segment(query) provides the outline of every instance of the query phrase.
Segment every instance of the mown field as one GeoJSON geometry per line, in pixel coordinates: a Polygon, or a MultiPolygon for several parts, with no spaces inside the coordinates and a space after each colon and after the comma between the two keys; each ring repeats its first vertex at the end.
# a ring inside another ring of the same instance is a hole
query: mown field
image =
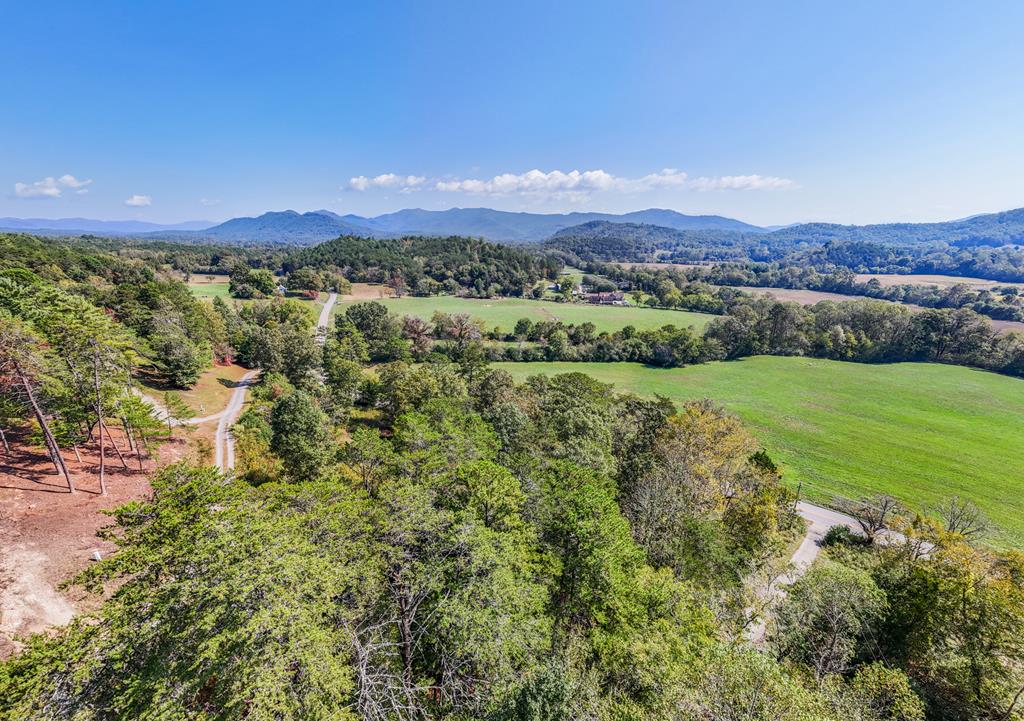
{"type": "Polygon", "coordinates": [[[618,388],[644,395],[660,394],[677,401],[710,397],[741,417],[782,467],[790,485],[802,484],[803,495],[819,502],[881,492],[889,493],[915,508],[924,508],[954,494],[973,500],[1000,529],[989,541],[995,545],[1024,547],[1024,380],[959,367],[930,364],[871,365],[802,358],[761,357],[675,369],[659,369],[624,363],[496,363],[519,379],[533,374],[581,371],[618,388]]]}
{"type": "MultiPolygon", "coordinates": [[[[656,328],[669,324],[681,327],[693,326],[701,330],[715,315],[669,310],[616,306],[605,306],[507,298],[497,299],[472,299],[450,296],[408,297],[379,300],[396,315],[410,315],[428,319],[437,311],[448,313],[467,313],[484,321],[488,328],[497,326],[509,332],[520,318],[527,317],[534,321],[559,320],[565,323],[577,324],[589,321],[595,324],[598,331],[614,331],[631,324],[638,329],[656,328]]],[[[337,312],[341,312],[354,301],[338,301],[337,312]]]]}
{"type": "Polygon", "coordinates": [[[229,292],[229,278],[225,275],[193,275],[187,284],[194,296],[201,298],[209,298],[220,297],[226,300],[230,297],[229,292]]]}

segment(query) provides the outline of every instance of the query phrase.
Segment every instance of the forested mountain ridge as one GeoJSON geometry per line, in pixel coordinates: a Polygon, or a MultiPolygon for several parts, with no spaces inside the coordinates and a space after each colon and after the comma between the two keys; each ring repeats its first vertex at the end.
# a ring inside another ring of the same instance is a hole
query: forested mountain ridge
{"type": "Polygon", "coordinates": [[[932,273],[978,277],[1015,282],[1024,281],[1024,210],[1016,210],[947,223],[852,226],[805,224],[766,233],[748,233],[713,230],[677,230],[659,226],[595,222],[564,229],[542,244],[543,249],[562,254],[570,262],[603,261],[610,262],[775,262],[802,267],[813,267],[824,273],[841,267],[857,272],[902,273],[932,273]]]}
{"type": "Polygon", "coordinates": [[[730,229],[685,229],[661,224],[590,222],[558,230],[546,243],[549,247],[568,249],[593,247],[592,252],[621,255],[620,260],[639,260],[652,258],[627,258],[626,255],[647,255],[683,246],[764,247],[776,249],[825,244],[832,242],[881,244],[896,247],[907,247],[937,243],[962,248],[1024,244],[1024,208],[997,213],[981,215],[961,220],[935,223],[899,223],[864,225],[843,225],[823,223],[803,223],[768,232],[749,233],[730,229]]]}
{"type": "Polygon", "coordinates": [[[364,220],[366,224],[375,231],[408,234],[466,235],[510,242],[529,242],[542,240],[564,228],[595,221],[614,223],[650,223],[677,229],[716,229],[755,232],[761,232],[760,228],[743,222],[715,215],[687,215],[666,209],[650,209],[621,214],[590,212],[575,212],[563,214],[545,214],[499,211],[486,208],[454,208],[443,211],[432,211],[417,209],[404,210],[364,220]]]}
{"type": "Polygon", "coordinates": [[[368,227],[350,222],[333,213],[324,210],[301,213],[292,210],[269,212],[256,217],[238,217],[194,234],[206,238],[237,242],[241,241],[282,243],[287,244],[307,244],[345,235],[374,235],[368,227]]]}
{"type": "Polygon", "coordinates": [[[822,223],[801,223],[775,229],[761,227],[718,215],[689,215],[666,209],[648,209],[621,214],[585,212],[547,214],[503,211],[486,208],[453,208],[441,211],[406,209],[373,217],[319,210],[302,213],[291,210],[267,212],[255,217],[236,217],[216,225],[195,221],[170,226],[133,221],[100,221],[81,219],[56,220],[0,218],[0,227],[49,233],[70,232],[104,233],[197,242],[202,240],[250,243],[312,244],[345,235],[373,237],[395,237],[407,235],[468,236],[509,243],[532,243],[571,237],[609,236],[616,230],[631,237],[640,236],[647,242],[670,241],[663,237],[677,231],[681,240],[705,239],[707,243],[731,245],[762,242],[772,245],[820,244],[831,241],[862,241],[902,246],[929,243],[946,243],[960,247],[995,246],[1024,243],[1024,208],[944,222],[849,225],[822,223]]]}

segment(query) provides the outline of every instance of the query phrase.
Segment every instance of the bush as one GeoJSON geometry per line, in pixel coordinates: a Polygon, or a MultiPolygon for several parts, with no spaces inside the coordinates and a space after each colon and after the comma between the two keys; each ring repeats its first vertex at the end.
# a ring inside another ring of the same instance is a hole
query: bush
{"type": "Polygon", "coordinates": [[[844,525],[832,525],[823,537],[820,545],[827,547],[830,546],[843,546],[866,545],[870,543],[869,539],[853,531],[848,527],[844,525]]]}

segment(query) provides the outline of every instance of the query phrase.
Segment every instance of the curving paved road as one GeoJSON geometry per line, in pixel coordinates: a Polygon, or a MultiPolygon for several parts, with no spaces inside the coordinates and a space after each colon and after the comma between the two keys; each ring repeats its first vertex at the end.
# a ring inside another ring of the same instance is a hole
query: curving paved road
{"type": "MultiPolygon", "coordinates": [[[[787,572],[776,579],[762,592],[762,598],[771,603],[777,602],[785,595],[786,589],[808,571],[819,554],[821,549],[820,542],[831,526],[844,526],[858,534],[864,533],[854,517],[831,509],[800,501],[796,508],[799,515],[808,522],[805,537],[791,558],[787,572]]],[[[747,628],[747,638],[755,643],[763,640],[766,630],[766,622],[761,619],[747,628]]],[[[905,539],[902,535],[888,530],[882,530],[876,537],[876,542],[882,543],[899,542],[905,539]]]]}

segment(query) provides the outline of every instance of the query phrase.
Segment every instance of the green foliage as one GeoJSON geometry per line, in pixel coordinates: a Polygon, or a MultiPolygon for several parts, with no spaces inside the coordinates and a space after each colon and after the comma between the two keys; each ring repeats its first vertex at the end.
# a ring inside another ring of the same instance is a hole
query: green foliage
{"type": "Polygon", "coordinates": [[[1010,716],[1020,688],[1024,688],[1024,646],[1021,642],[1024,625],[1024,554],[1014,551],[1002,555],[970,546],[960,534],[946,532],[931,521],[919,519],[899,528],[909,540],[905,543],[878,549],[871,574],[889,599],[888,609],[878,629],[879,655],[902,665],[921,688],[931,716],[946,712],[968,718],[1010,716]],[[930,554],[921,553],[922,543],[931,544],[930,554]]]}
{"type": "Polygon", "coordinates": [[[91,586],[115,578],[124,580],[95,618],[83,617],[57,639],[38,638],[0,672],[0,719],[81,719],[131,718],[256,719],[356,719],[349,708],[355,680],[348,658],[350,624],[359,616],[360,606],[337,604],[338,596],[372,598],[374,557],[365,540],[365,521],[359,503],[334,489],[312,485],[294,488],[267,486],[257,490],[221,479],[215,472],[174,466],[153,478],[154,502],[129,504],[117,512],[122,552],[93,567],[81,580],[91,586]]]}
{"type": "Polygon", "coordinates": [[[719,649],[712,655],[695,689],[687,694],[682,704],[682,718],[688,721],[699,721],[705,719],[742,719],[746,721],[775,721],[779,719],[790,721],[839,721],[842,717],[833,714],[826,699],[813,691],[805,688],[796,680],[786,674],[781,667],[763,654],[751,650],[719,649]]]}
{"type": "Polygon", "coordinates": [[[328,418],[311,396],[299,389],[282,397],[273,407],[270,417],[271,437],[270,448],[282,461],[289,478],[296,482],[314,481],[320,479],[334,463],[337,455],[337,449],[330,432],[328,418]]]}
{"type": "Polygon", "coordinates": [[[287,272],[306,267],[323,268],[344,268],[349,281],[388,283],[397,278],[417,293],[429,294],[464,289],[478,297],[489,297],[495,295],[519,295],[524,287],[529,287],[543,277],[554,278],[561,264],[556,260],[507,246],[468,238],[409,237],[396,240],[380,240],[351,237],[344,237],[295,252],[283,266],[287,272]]]}
{"type": "Polygon", "coordinates": [[[850,682],[848,693],[855,708],[864,710],[880,721],[922,721],[925,717],[925,709],[921,700],[914,691],[905,673],[898,669],[893,669],[876,662],[862,666],[856,672],[850,682]]]}
{"type": "MultiPolygon", "coordinates": [[[[366,302],[349,306],[345,311],[344,319],[353,326],[365,342],[369,360],[376,362],[384,362],[407,359],[409,352],[408,343],[402,338],[400,325],[384,306],[375,302],[366,302]]],[[[336,322],[339,334],[343,333],[350,334],[340,317],[336,322]]]]}
{"type": "Polygon", "coordinates": [[[230,292],[233,297],[246,299],[251,298],[264,298],[274,294],[278,284],[274,274],[269,270],[262,268],[252,268],[247,265],[240,264],[231,270],[230,279],[230,292]]]}
{"type": "Polygon", "coordinates": [[[818,565],[789,587],[786,598],[776,615],[773,642],[781,656],[806,666],[819,678],[847,671],[860,645],[882,619],[887,603],[886,597],[867,573],[842,566],[818,565]]]}

